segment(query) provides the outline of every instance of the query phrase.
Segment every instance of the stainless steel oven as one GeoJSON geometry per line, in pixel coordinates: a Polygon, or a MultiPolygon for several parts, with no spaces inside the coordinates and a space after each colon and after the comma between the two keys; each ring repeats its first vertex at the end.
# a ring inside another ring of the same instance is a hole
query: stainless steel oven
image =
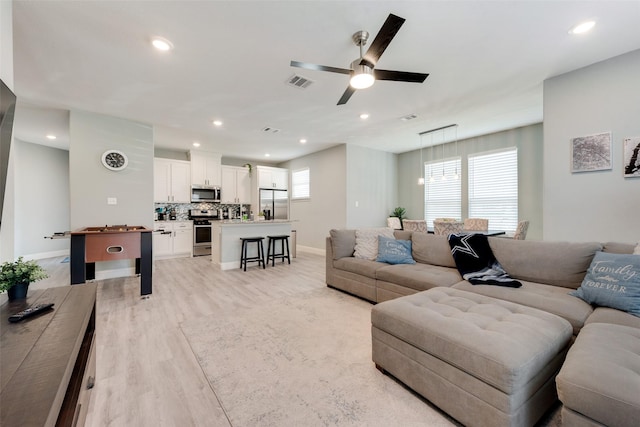
{"type": "Polygon", "coordinates": [[[190,210],[190,217],[193,221],[194,225],[193,228],[194,232],[193,247],[193,256],[202,256],[211,255],[212,251],[212,229],[211,220],[217,218],[217,211],[199,210],[190,210]]]}

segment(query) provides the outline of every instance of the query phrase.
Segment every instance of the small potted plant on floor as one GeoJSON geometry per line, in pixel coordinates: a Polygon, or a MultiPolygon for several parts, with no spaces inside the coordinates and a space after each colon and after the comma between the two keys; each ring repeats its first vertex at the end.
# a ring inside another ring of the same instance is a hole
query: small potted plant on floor
{"type": "Polygon", "coordinates": [[[8,300],[21,299],[26,298],[29,284],[38,280],[44,279],[48,276],[44,269],[33,260],[24,262],[23,257],[19,257],[16,261],[3,263],[0,268],[0,292],[8,291],[8,300]]]}

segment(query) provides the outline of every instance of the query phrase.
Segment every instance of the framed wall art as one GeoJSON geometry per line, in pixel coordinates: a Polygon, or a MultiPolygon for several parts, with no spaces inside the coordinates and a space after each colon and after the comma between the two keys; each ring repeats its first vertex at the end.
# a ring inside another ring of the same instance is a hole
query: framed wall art
{"type": "Polygon", "coordinates": [[[585,172],[605,170],[612,170],[611,151],[611,132],[606,132],[592,135],[573,138],[571,140],[571,172],[575,173],[580,172],[585,172]]]}
{"type": "Polygon", "coordinates": [[[640,137],[630,137],[623,140],[624,177],[633,177],[640,178],[640,137]]]}

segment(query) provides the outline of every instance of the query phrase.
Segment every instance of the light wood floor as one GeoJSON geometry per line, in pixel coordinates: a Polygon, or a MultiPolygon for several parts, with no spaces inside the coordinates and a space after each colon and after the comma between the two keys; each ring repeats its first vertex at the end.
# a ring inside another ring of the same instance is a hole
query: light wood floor
{"type": "MultiPolygon", "coordinates": [[[[209,315],[222,312],[232,316],[237,308],[266,304],[273,298],[290,296],[325,286],[324,256],[298,251],[298,257],[289,265],[285,263],[263,269],[253,265],[245,272],[238,270],[222,271],[210,262],[210,257],[185,258],[156,261],[153,276],[153,293],[147,300],[139,297],[139,278],[121,278],[98,281],[96,328],[97,356],[96,384],[91,399],[86,426],[231,426],[224,411],[208,382],[179,326],[182,321],[200,318],[204,321],[209,315]]],[[[51,277],[31,285],[34,289],[55,286],[67,286],[69,282],[69,264],[61,262],[63,258],[54,258],[41,262],[51,277]]]]}

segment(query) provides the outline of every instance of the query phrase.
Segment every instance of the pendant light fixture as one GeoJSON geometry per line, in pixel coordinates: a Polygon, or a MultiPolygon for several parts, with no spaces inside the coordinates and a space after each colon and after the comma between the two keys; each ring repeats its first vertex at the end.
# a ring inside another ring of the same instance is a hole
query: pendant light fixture
{"type": "Polygon", "coordinates": [[[446,181],[445,169],[444,154],[444,133],[443,131],[443,135],[442,152],[442,175],[441,179],[442,181],[446,181]]]}
{"type": "Polygon", "coordinates": [[[456,167],[454,176],[454,180],[458,180],[459,178],[458,170],[457,153],[458,138],[457,134],[457,130],[458,126],[456,124],[455,131],[455,151],[456,167]]]}
{"type": "Polygon", "coordinates": [[[422,135],[420,135],[420,176],[418,180],[418,185],[422,186],[425,182],[424,173],[423,150],[422,135]]]}

